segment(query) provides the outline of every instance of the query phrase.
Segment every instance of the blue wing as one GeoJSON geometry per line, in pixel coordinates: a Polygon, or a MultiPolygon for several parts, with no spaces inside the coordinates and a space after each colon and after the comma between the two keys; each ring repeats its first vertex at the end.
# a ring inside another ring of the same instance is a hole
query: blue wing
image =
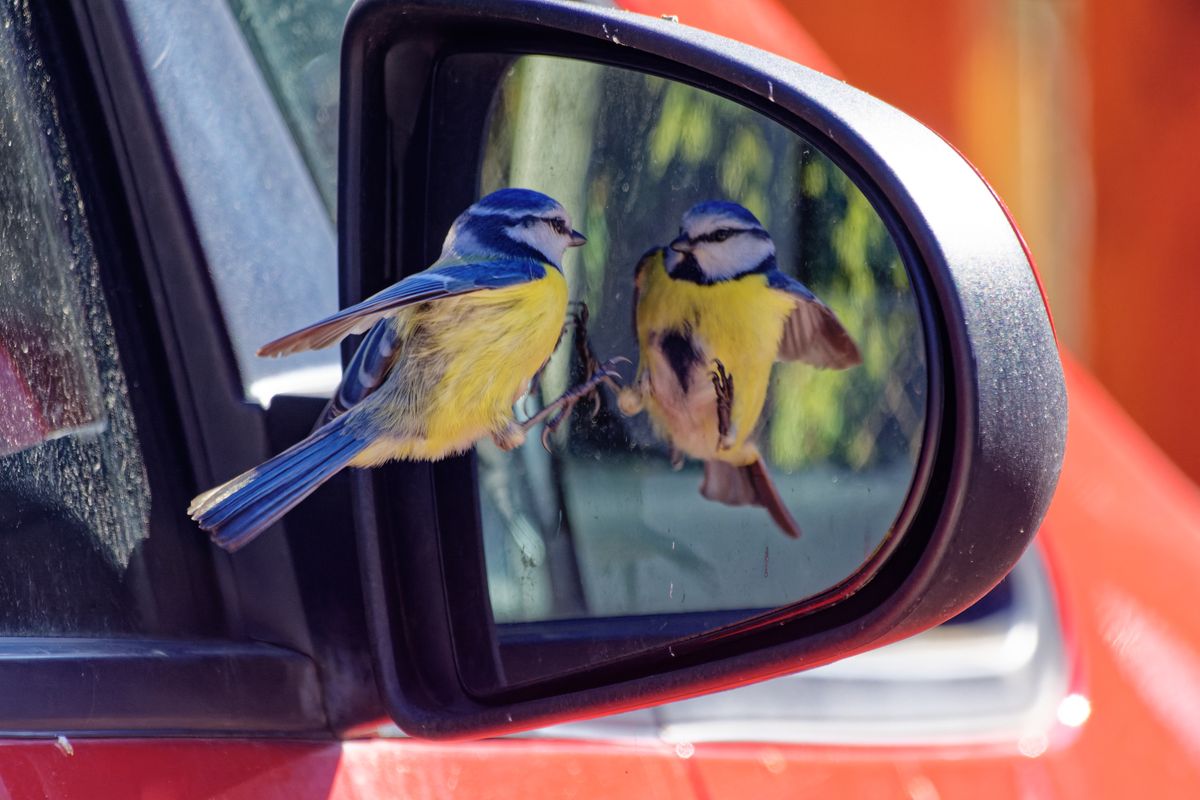
{"type": "Polygon", "coordinates": [[[382,318],[400,308],[413,304],[486,289],[495,289],[540,279],[546,275],[545,266],[531,259],[508,259],[473,263],[436,266],[410,276],[369,298],[320,321],[264,345],[257,353],[261,356],[279,356],[328,346],[353,333],[364,333],[382,318]]]}
{"type": "Polygon", "coordinates": [[[187,512],[204,529],[210,532],[214,541],[226,550],[234,551],[252,540],[344,467],[370,443],[368,439],[360,438],[346,431],[343,421],[339,420],[323,427],[282,453],[237,477],[194,498],[187,512]]]}
{"type": "Polygon", "coordinates": [[[316,423],[318,427],[341,415],[376,390],[386,377],[392,366],[400,341],[399,334],[388,317],[377,321],[360,343],[345,370],[339,386],[316,423]]]}
{"type": "Polygon", "coordinates": [[[861,363],[861,355],[855,343],[831,309],[815,296],[804,284],[776,269],[767,272],[768,284],[771,288],[791,294],[796,300],[795,307],[788,319],[780,346],[779,359],[786,361],[798,361],[821,367],[841,369],[861,363]]]}

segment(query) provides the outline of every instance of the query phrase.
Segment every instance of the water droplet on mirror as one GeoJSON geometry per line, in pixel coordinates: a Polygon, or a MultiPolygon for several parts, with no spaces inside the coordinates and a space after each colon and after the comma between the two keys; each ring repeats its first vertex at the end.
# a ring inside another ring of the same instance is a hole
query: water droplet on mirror
{"type": "Polygon", "coordinates": [[[786,759],[781,751],[774,748],[765,751],[762,757],[763,766],[772,774],[780,774],[785,771],[787,764],[786,759]]]}
{"type": "Polygon", "coordinates": [[[1027,734],[1021,737],[1018,742],[1018,749],[1021,754],[1030,758],[1037,758],[1044,754],[1048,746],[1048,738],[1044,733],[1027,734]]]}

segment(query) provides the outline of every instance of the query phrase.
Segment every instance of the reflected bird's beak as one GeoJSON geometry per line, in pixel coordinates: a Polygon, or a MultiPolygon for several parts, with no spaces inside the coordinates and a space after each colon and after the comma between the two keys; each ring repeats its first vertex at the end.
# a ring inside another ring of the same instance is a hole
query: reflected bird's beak
{"type": "Polygon", "coordinates": [[[576,247],[586,244],[587,239],[583,234],[576,230],[572,230],[570,240],[569,246],[576,247]]]}
{"type": "Polygon", "coordinates": [[[670,241],[669,247],[676,252],[684,253],[688,253],[692,252],[693,247],[686,234],[682,234],[682,233],[671,242],[670,241]]]}

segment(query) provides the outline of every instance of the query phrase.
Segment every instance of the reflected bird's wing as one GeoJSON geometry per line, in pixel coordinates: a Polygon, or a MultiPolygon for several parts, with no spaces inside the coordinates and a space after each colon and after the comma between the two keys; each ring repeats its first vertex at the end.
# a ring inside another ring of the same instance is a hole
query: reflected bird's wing
{"type": "Polygon", "coordinates": [[[339,341],[347,335],[364,333],[382,318],[405,306],[486,289],[495,289],[540,279],[545,276],[545,267],[536,261],[524,259],[506,259],[435,267],[410,276],[369,298],[320,321],[268,343],[258,350],[259,356],[279,356],[326,347],[339,341]]]}
{"type": "Polygon", "coordinates": [[[661,261],[665,255],[665,247],[654,247],[646,252],[639,260],[635,267],[634,272],[632,304],[632,319],[634,333],[638,334],[637,313],[638,305],[645,280],[644,273],[654,264],[656,259],[661,261]]]}
{"type": "Polygon", "coordinates": [[[819,367],[841,369],[859,364],[862,360],[858,348],[832,310],[821,301],[801,282],[777,270],[768,273],[768,284],[771,288],[792,294],[796,301],[795,307],[787,321],[779,351],[779,359],[785,361],[798,361],[819,367]]]}
{"type": "Polygon", "coordinates": [[[647,279],[647,273],[657,265],[662,265],[665,258],[665,247],[653,247],[641,256],[634,269],[631,311],[631,322],[638,349],[638,359],[633,382],[621,388],[618,392],[618,405],[624,415],[631,416],[641,412],[644,408],[643,388],[648,388],[648,384],[642,385],[647,368],[647,354],[643,352],[649,332],[640,330],[639,323],[639,306],[647,279]]]}

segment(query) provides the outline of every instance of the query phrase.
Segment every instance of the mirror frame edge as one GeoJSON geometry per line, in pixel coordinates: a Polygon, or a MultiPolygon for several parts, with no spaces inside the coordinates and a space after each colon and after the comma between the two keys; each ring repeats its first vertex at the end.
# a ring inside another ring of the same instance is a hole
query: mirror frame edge
{"type": "MultiPolygon", "coordinates": [[[[361,129],[383,113],[366,104],[365,67],[398,26],[465,21],[588,37],[618,64],[634,62],[633,53],[678,64],[725,86],[742,86],[750,95],[749,107],[781,121],[779,112],[823,131],[889,201],[916,245],[948,331],[947,414],[956,431],[943,495],[949,501],[933,510],[928,540],[899,589],[876,609],[846,625],[726,659],[551,697],[488,705],[477,703],[449,685],[429,686],[429,671],[455,666],[452,652],[423,653],[424,665],[398,665],[394,636],[408,636],[396,619],[411,602],[393,608],[377,564],[363,577],[373,620],[381,687],[391,713],[408,733],[431,738],[476,737],[644,706],[816,666],[932,626],[974,602],[1008,571],[1029,542],[1050,500],[1062,455],[1067,410],[1061,368],[1040,293],[1015,231],[982,178],[939,136],[902,113],[834,79],[750,47],[674,23],[624,12],[546,0],[519,3],[488,0],[466,10],[449,0],[406,2],[360,0],[350,14],[343,42],[339,174],[339,257],[343,302],[363,297],[363,266],[371,260],[359,248],[367,203],[361,129]],[[972,502],[970,494],[1003,497],[1011,521],[997,524],[995,503],[972,502]],[[996,315],[997,303],[1007,303],[1008,314],[996,315]]],[[[380,537],[373,531],[374,506],[365,487],[357,500],[365,562],[376,562],[380,537]]],[[[436,616],[448,607],[444,598],[421,604],[420,616],[436,616]]],[[[429,465],[408,465],[409,477],[434,474],[429,465]]],[[[414,527],[438,528],[435,520],[416,520],[414,527]]],[[[828,154],[825,141],[812,142],[828,154]]]]}

